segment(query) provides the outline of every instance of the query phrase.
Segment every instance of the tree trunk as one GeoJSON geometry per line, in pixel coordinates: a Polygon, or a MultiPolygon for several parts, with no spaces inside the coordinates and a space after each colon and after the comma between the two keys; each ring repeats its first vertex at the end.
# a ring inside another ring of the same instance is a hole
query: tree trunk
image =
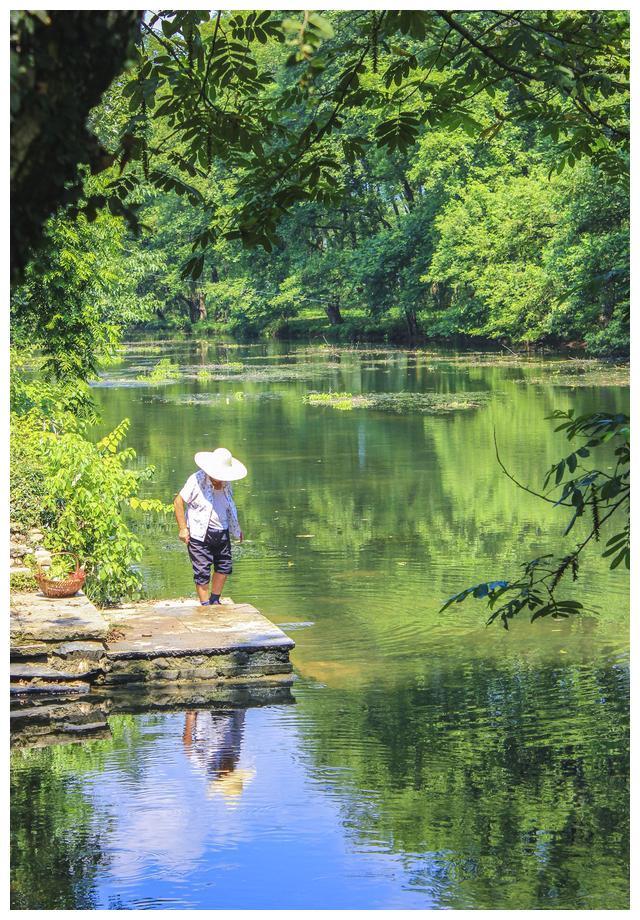
{"type": "Polygon", "coordinates": [[[198,320],[201,321],[206,320],[207,316],[207,312],[206,308],[204,291],[200,290],[198,293],[198,320]]]}
{"type": "Polygon", "coordinates": [[[418,336],[418,327],[415,309],[411,308],[405,308],[405,315],[410,338],[415,340],[418,336]]]}
{"type": "Polygon", "coordinates": [[[188,299],[190,317],[192,324],[203,320],[207,318],[207,313],[204,292],[200,289],[192,291],[188,299]]]}
{"type": "Polygon", "coordinates": [[[433,282],[431,288],[431,293],[434,298],[437,310],[445,310],[449,308],[451,304],[451,291],[447,285],[443,282],[433,282]]]}
{"type": "Polygon", "coordinates": [[[410,210],[415,200],[414,193],[404,173],[401,177],[401,180],[405,198],[410,210]]]}
{"type": "Polygon", "coordinates": [[[78,176],[78,163],[88,163],[93,174],[109,166],[114,159],[100,145],[96,137],[87,127],[87,117],[113,79],[123,68],[138,32],[142,11],[130,10],[95,11],[91,10],[57,10],[38,16],[23,10],[11,30],[11,50],[16,59],[11,84],[11,273],[14,280],[18,279],[33,247],[39,245],[45,220],[63,203],[75,202],[83,190],[78,176]]]}
{"type": "Polygon", "coordinates": [[[325,309],[331,325],[335,325],[343,323],[338,300],[334,300],[325,304],[325,309]]]}

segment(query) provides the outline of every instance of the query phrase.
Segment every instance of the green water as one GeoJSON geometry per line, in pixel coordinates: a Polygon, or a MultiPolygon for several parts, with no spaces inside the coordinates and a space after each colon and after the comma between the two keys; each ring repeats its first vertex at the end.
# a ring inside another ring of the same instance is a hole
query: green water
{"type": "MultiPolygon", "coordinates": [[[[294,704],[247,711],[234,755],[246,780],[241,795],[212,797],[187,768],[182,745],[184,713],[112,716],[110,739],[14,753],[14,898],[16,907],[337,907],[610,908],[628,905],[628,573],[610,570],[594,549],[584,560],[580,582],[565,588],[591,609],[577,620],[485,628],[485,606],[472,600],[438,614],[443,599],[475,581],[513,576],[520,561],[563,547],[564,514],[516,488],[496,465],[494,429],[503,462],[521,481],[536,488],[566,443],[545,418],[555,409],[628,411],[628,389],[621,387],[562,387],[530,381],[551,378],[555,362],[464,360],[434,352],[359,352],[280,345],[239,347],[173,343],[156,353],[133,348],[94,391],[103,415],[102,434],[127,416],[138,463],[157,467],[146,493],[170,501],[193,470],[193,452],[226,446],[250,468],[234,491],[246,542],[234,548],[234,570],[224,593],[253,604],[296,639],[294,704]],[[444,414],[357,409],[343,411],[302,401],[307,392],[485,394],[478,408],[444,414]],[[167,354],[182,367],[177,382],[144,387],[135,378],[167,354]],[[125,832],[136,816],[155,827],[155,835],[125,832]]],[[[172,519],[134,518],[146,548],[142,569],[149,594],[165,598],[192,592],[191,568],[172,519]]]]}

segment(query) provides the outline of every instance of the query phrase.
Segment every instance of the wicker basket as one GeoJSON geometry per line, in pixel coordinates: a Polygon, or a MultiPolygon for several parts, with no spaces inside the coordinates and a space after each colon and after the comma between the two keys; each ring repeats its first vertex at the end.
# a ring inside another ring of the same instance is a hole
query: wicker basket
{"type": "Polygon", "coordinates": [[[84,567],[80,565],[79,559],[77,555],[67,552],[53,553],[52,556],[58,556],[67,555],[75,559],[75,570],[64,578],[60,579],[49,578],[43,569],[38,568],[34,574],[34,577],[44,595],[51,598],[72,596],[80,590],[84,584],[86,576],[84,567]]]}

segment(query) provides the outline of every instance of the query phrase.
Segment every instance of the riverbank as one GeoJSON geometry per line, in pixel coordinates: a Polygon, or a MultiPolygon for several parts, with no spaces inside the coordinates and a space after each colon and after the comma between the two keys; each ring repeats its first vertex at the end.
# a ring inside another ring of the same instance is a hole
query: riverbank
{"type": "Polygon", "coordinates": [[[595,357],[603,359],[629,360],[629,349],[596,352],[587,349],[585,342],[564,340],[550,336],[535,342],[518,341],[505,338],[496,339],[462,334],[451,336],[431,335],[419,327],[412,334],[403,316],[370,317],[363,310],[344,310],[341,323],[331,323],[324,312],[302,311],[296,316],[271,322],[266,325],[250,324],[242,327],[236,322],[205,320],[193,323],[186,317],[168,322],[157,321],[126,329],[126,337],[135,339],[153,336],[193,339],[208,337],[219,339],[229,338],[240,343],[260,341],[325,342],[338,345],[381,344],[400,347],[429,345],[446,349],[467,350],[480,350],[526,354],[539,353],[555,353],[581,357],[595,357]]]}

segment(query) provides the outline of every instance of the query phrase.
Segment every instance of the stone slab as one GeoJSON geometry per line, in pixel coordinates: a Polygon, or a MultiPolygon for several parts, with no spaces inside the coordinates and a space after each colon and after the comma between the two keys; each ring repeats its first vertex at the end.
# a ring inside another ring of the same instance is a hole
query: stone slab
{"type": "Polygon", "coordinates": [[[101,612],[82,594],[66,599],[49,599],[40,594],[17,594],[12,597],[11,616],[11,643],[12,647],[11,694],[81,692],[86,688],[79,681],[105,680],[108,684],[207,682],[220,683],[289,682],[293,680],[289,654],[295,643],[250,604],[235,604],[229,599],[214,607],[204,607],[190,599],[137,603],[101,612]]]}
{"type": "Polygon", "coordinates": [[[18,646],[12,645],[10,649],[10,657],[12,661],[17,660],[23,660],[46,659],[51,650],[51,646],[45,643],[32,643],[18,646]]]}
{"type": "Polygon", "coordinates": [[[12,644],[23,644],[33,642],[88,640],[105,640],[109,628],[107,620],[81,591],[69,598],[48,598],[39,593],[14,593],[11,597],[11,606],[10,629],[12,644]]]}
{"type": "Polygon", "coordinates": [[[71,667],[76,666],[75,670],[68,669],[64,670],[37,662],[28,661],[19,663],[15,662],[10,664],[10,679],[18,681],[23,680],[67,681],[74,680],[88,679],[98,674],[103,673],[103,669],[94,664],[88,666],[84,661],[70,663],[71,667]]]}
{"type": "Polygon", "coordinates": [[[218,682],[199,681],[191,683],[148,683],[110,686],[97,689],[94,695],[105,698],[112,713],[131,713],[166,710],[183,710],[187,708],[208,708],[215,707],[246,708],[271,705],[290,705],[296,703],[291,691],[291,680],[283,674],[268,679],[218,682]]]}
{"type": "Polygon", "coordinates": [[[10,678],[16,680],[21,680],[34,679],[38,678],[48,680],[68,680],[70,674],[43,664],[28,662],[20,664],[15,663],[10,665],[10,678]]]}
{"type": "Polygon", "coordinates": [[[273,650],[288,652],[295,646],[294,642],[250,604],[237,604],[229,603],[214,607],[204,607],[188,601],[182,603],[160,602],[109,612],[110,626],[124,632],[123,637],[107,642],[107,655],[110,660],[129,659],[146,659],[221,655],[237,652],[255,652],[273,650]]]}
{"type": "Polygon", "coordinates": [[[105,647],[102,642],[94,641],[73,641],[63,643],[59,646],[55,647],[52,652],[57,658],[73,660],[77,659],[93,661],[98,661],[105,656],[105,647]]]}

